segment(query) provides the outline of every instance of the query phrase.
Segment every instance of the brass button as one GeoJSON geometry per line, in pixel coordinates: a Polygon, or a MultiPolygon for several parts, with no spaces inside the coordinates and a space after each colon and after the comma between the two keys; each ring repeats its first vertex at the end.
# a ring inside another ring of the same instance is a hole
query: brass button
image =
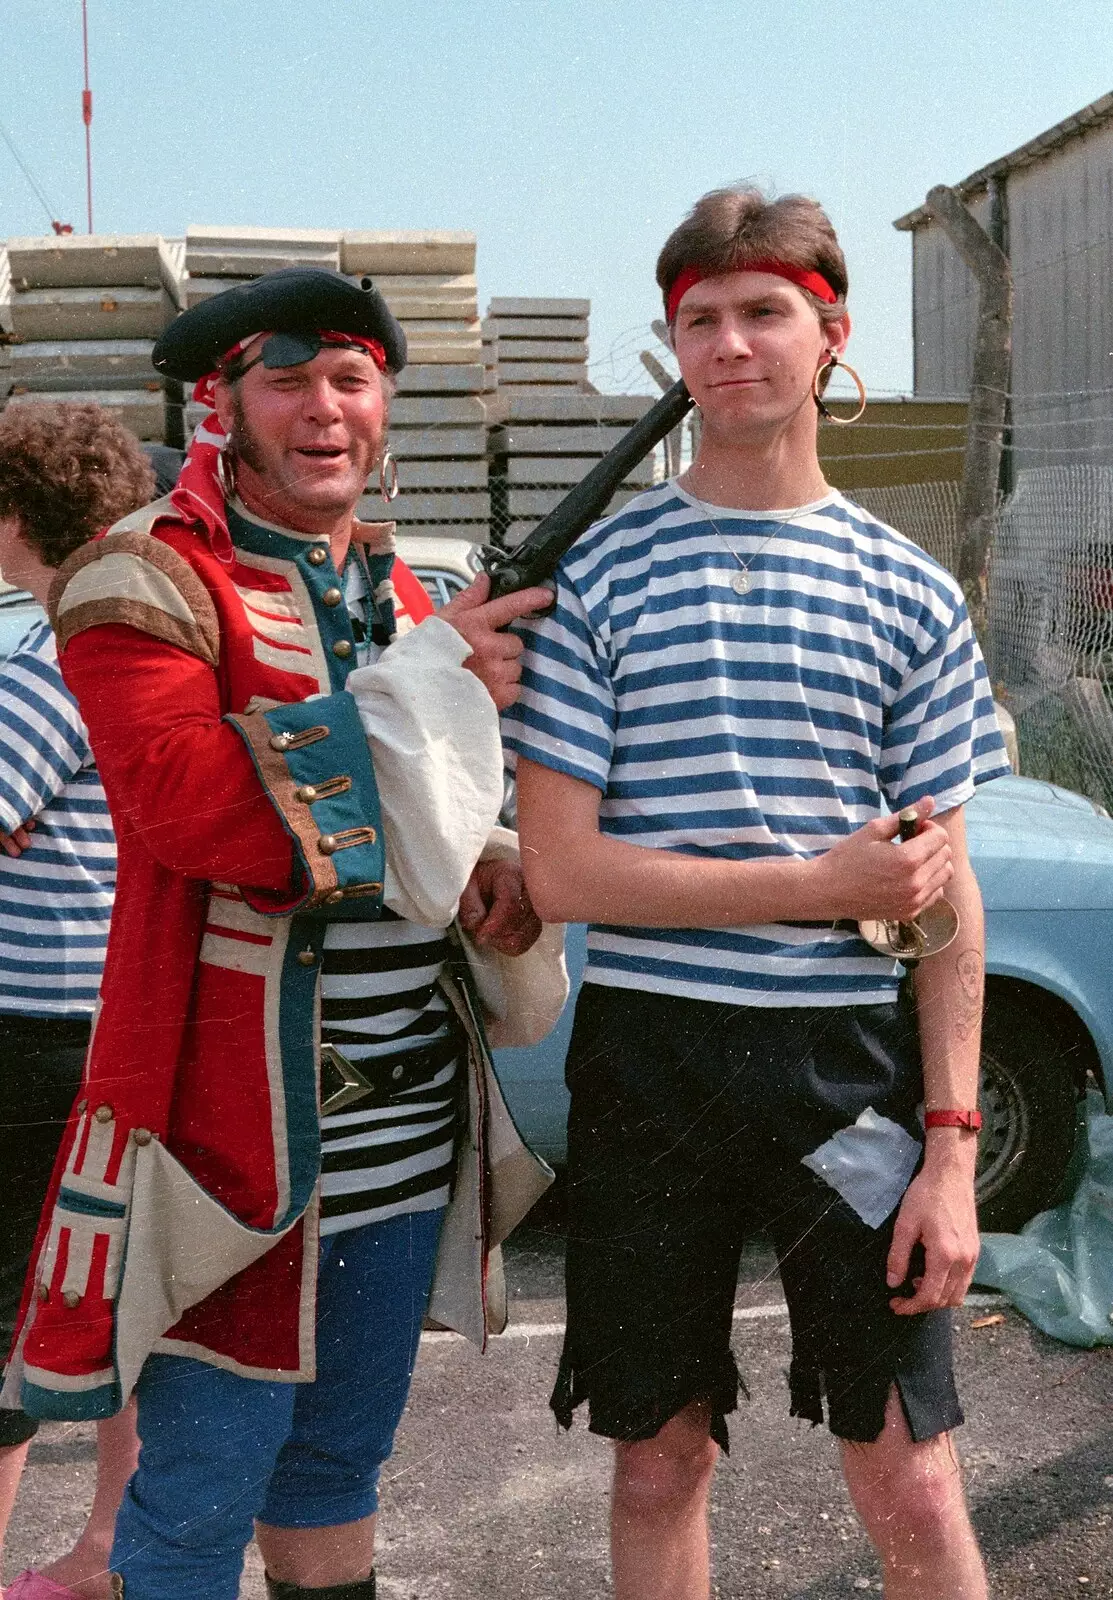
{"type": "Polygon", "coordinates": [[[36,1294],[40,1302],[46,1302],[49,1298],[49,1288],[47,1282],[40,1281],[37,1286],[36,1294]]]}
{"type": "Polygon", "coordinates": [[[102,1104],[95,1109],[94,1117],[98,1123],[105,1124],[112,1121],[114,1116],[114,1112],[112,1106],[108,1104],[102,1104]]]}
{"type": "Polygon", "coordinates": [[[343,597],[342,592],[339,587],[333,586],[324,591],[321,598],[323,603],[329,607],[335,607],[340,604],[343,597]]]}
{"type": "Polygon", "coordinates": [[[340,659],[346,659],[352,655],[353,651],[353,646],[350,640],[344,639],[340,639],[335,642],[332,647],[333,654],[340,659]]]}
{"type": "Polygon", "coordinates": [[[321,546],[314,546],[309,549],[306,558],[311,565],[318,566],[322,565],[328,558],[328,548],[321,546]]]}
{"type": "Polygon", "coordinates": [[[334,890],[325,897],[325,904],[334,905],[341,903],[345,897],[342,890],[334,890]]]}
{"type": "Polygon", "coordinates": [[[311,785],[301,785],[295,791],[295,796],[297,800],[306,804],[310,804],[317,800],[318,796],[317,789],[311,785]]]}
{"type": "Polygon", "coordinates": [[[85,1112],[88,1103],[86,1099],[82,1099],[77,1104],[76,1109],[79,1114],[85,1112]]]}
{"type": "Polygon", "coordinates": [[[334,853],[338,847],[336,836],[329,834],[319,836],[317,843],[318,851],[324,855],[329,856],[334,853]]]}
{"type": "Polygon", "coordinates": [[[311,967],[315,965],[317,960],[316,953],[308,947],[297,954],[297,961],[305,967],[311,967]]]}
{"type": "Polygon", "coordinates": [[[142,1127],[132,1130],[132,1138],[137,1146],[148,1146],[152,1141],[153,1136],[150,1130],[142,1127]]]}
{"type": "Polygon", "coordinates": [[[284,752],[289,749],[293,736],[287,732],[283,732],[271,737],[269,743],[271,749],[280,752],[284,752]]]}
{"type": "Polygon", "coordinates": [[[62,1299],[65,1306],[71,1310],[79,1306],[81,1300],[81,1296],[76,1290],[63,1291],[62,1299]]]}

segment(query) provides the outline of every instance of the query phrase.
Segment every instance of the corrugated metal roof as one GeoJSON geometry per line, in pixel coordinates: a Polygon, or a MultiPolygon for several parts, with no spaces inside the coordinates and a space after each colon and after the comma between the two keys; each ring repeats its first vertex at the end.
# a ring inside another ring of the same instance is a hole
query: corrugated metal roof
{"type": "MultiPolygon", "coordinates": [[[[964,199],[986,189],[990,180],[1039,161],[1069,141],[1113,120],[1113,93],[1108,93],[1008,154],[988,164],[952,187],[964,199]]],[[[926,209],[920,206],[895,220],[893,226],[900,231],[909,231],[932,220],[926,209]]]]}

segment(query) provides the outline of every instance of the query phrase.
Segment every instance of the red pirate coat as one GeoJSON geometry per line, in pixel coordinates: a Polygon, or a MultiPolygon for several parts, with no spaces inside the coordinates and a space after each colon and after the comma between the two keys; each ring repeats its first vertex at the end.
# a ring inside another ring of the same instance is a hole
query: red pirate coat
{"type": "MultiPolygon", "coordinates": [[[[118,885],[99,1009],[83,1088],[61,1149],[2,1399],[40,1416],[81,1419],[109,1415],[123,1405],[149,1352],[184,1353],[264,1380],[308,1380],[313,1374],[319,1067],[317,986],[326,919],[380,914],[385,862],[375,772],[346,678],[356,659],[351,625],[327,541],[259,522],[230,505],[231,552],[200,537],[167,502],[158,502],[76,553],[59,572],[50,600],[63,674],[80,704],[113,814],[118,844],[118,885]]],[[[550,1180],[517,1139],[490,1072],[477,1017],[465,989],[449,986],[472,1043],[471,1113],[431,1311],[478,1339],[500,1312],[486,1305],[488,1251],[550,1180]],[[500,1200],[490,1192],[491,1146],[505,1178],[500,1200]]],[[[420,584],[393,556],[390,525],[355,526],[353,541],[363,552],[381,625],[391,637],[432,610],[420,584]]]]}

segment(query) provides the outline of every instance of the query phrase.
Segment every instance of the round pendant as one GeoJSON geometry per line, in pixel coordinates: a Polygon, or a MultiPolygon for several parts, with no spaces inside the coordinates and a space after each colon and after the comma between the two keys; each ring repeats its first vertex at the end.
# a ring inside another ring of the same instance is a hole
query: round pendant
{"type": "Polygon", "coordinates": [[[744,595],[750,591],[751,583],[748,573],[744,571],[739,571],[731,577],[730,583],[733,590],[739,595],[744,595]]]}

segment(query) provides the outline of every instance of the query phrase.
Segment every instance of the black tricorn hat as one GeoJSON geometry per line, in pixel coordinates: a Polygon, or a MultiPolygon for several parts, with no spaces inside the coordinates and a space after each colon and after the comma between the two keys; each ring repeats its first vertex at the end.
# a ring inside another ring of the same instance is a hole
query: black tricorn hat
{"type": "Polygon", "coordinates": [[[262,331],[295,333],[329,330],[377,340],[384,348],[388,370],[397,374],[406,366],[406,334],[369,278],[359,287],[338,273],[323,268],[293,267],[275,271],[217,294],[185,312],[166,329],[154,346],[151,361],[160,374],[192,383],[216,369],[222,356],[243,338],[262,331]]]}

